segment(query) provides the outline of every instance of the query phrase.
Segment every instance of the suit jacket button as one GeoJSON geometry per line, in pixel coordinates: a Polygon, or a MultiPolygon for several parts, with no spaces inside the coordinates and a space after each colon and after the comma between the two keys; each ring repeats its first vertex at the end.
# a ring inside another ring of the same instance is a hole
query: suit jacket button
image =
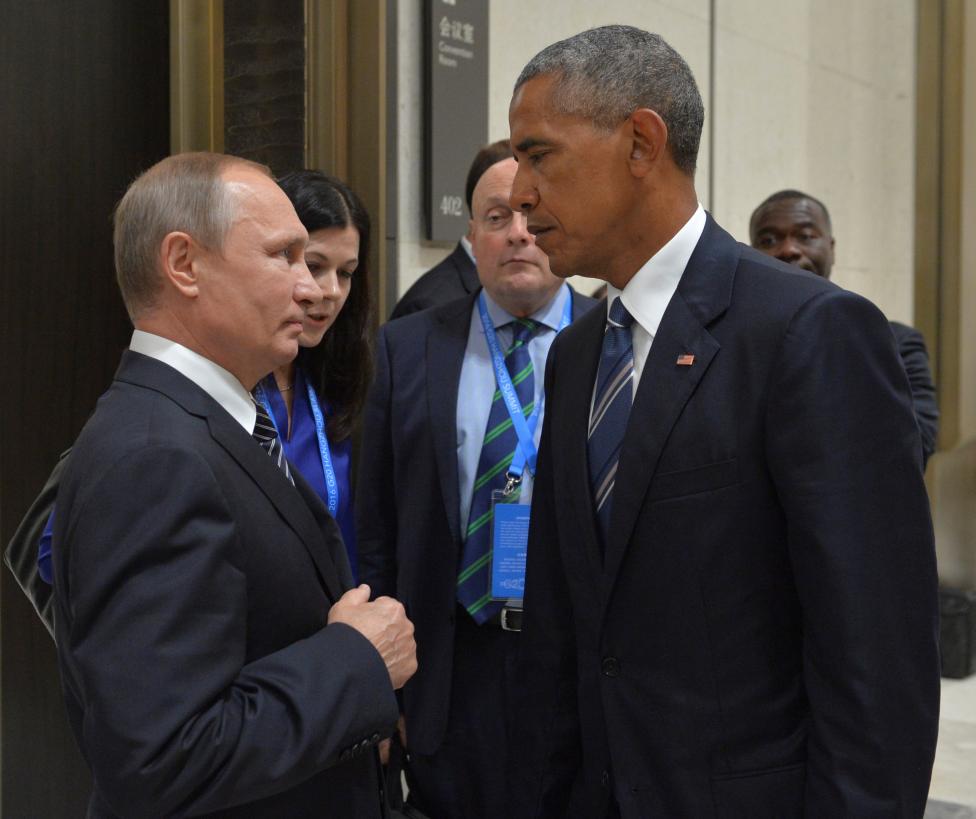
{"type": "Polygon", "coordinates": [[[602,660],[601,668],[604,675],[608,677],[617,677],[619,674],[619,661],[614,657],[607,657],[602,660]]]}
{"type": "Polygon", "coordinates": [[[375,744],[379,742],[381,738],[379,733],[375,733],[371,736],[370,741],[370,743],[375,744]]]}
{"type": "Polygon", "coordinates": [[[339,761],[344,762],[349,760],[351,756],[351,750],[347,748],[342,751],[339,756],[339,761]]]}
{"type": "Polygon", "coordinates": [[[608,770],[603,770],[601,774],[601,784],[603,788],[609,788],[610,780],[610,776],[608,770]]]}

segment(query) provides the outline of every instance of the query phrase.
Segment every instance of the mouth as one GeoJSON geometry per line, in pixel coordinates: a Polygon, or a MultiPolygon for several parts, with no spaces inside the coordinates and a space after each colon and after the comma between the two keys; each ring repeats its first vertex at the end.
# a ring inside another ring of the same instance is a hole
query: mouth
{"type": "Polygon", "coordinates": [[[503,266],[514,264],[519,264],[537,266],[537,262],[534,260],[525,258],[520,256],[516,256],[504,262],[503,266]]]}
{"type": "Polygon", "coordinates": [[[305,319],[306,322],[317,323],[323,323],[329,320],[329,316],[325,314],[313,314],[309,313],[311,314],[306,314],[305,319]]]}

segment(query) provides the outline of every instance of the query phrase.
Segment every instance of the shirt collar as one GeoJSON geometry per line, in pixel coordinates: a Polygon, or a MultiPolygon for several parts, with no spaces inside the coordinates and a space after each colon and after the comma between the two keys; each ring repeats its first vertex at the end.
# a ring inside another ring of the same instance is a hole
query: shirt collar
{"type": "Polygon", "coordinates": [[[253,431],[256,419],[255,405],[249,393],[231,373],[214,362],[178,343],[166,338],[140,330],[134,330],[129,347],[133,351],[155,359],[172,367],[201,388],[228,412],[250,435],[253,431]]]}
{"type": "Polygon", "coordinates": [[[461,245],[473,263],[475,263],[475,259],[473,251],[473,247],[467,237],[463,237],[459,240],[461,245]]]}
{"type": "Polygon", "coordinates": [[[652,337],[656,335],[665,311],[676,290],[681,277],[705,227],[706,217],[704,210],[700,203],[693,215],[675,235],[639,269],[622,291],[608,284],[607,291],[607,311],[617,295],[621,297],[624,305],[634,318],[652,337]]]}
{"type": "MultiPolygon", "coordinates": [[[[568,285],[563,283],[556,292],[555,296],[545,305],[530,316],[533,320],[554,330],[558,331],[566,305],[566,300],[570,298],[570,290],[568,285]]],[[[517,320],[513,316],[496,303],[488,292],[483,288],[489,316],[496,330],[503,326],[517,320]]]]}

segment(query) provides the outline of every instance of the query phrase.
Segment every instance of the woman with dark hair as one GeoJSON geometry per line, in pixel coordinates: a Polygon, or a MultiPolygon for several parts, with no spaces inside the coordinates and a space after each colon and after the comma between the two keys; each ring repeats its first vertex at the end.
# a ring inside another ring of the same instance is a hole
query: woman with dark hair
{"type": "Polygon", "coordinates": [[[358,575],[350,475],[351,433],[363,405],[371,377],[372,359],[369,341],[370,302],[367,264],[370,236],[370,220],[365,207],[353,191],[340,180],[310,169],[286,174],[278,182],[292,202],[310,237],[304,260],[322,292],[322,301],[306,313],[297,359],[263,378],[255,392],[276,425],[286,456],[321,497],[340,526],[355,579],[358,575]]]}

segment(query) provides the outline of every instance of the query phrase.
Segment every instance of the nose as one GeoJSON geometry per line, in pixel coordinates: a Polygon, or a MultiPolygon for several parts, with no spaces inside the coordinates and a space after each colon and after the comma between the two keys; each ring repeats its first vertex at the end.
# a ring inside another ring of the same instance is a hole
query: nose
{"type": "Polygon", "coordinates": [[[330,301],[339,298],[341,293],[338,278],[338,271],[334,270],[329,270],[324,276],[320,276],[319,281],[320,294],[322,298],[330,301]]]}
{"type": "Polygon", "coordinates": [[[529,174],[524,162],[518,164],[517,172],[513,181],[509,202],[510,206],[514,211],[527,215],[538,205],[539,200],[538,193],[529,178],[529,174]]]}
{"type": "Polygon", "coordinates": [[[304,261],[300,260],[295,263],[297,277],[293,293],[294,300],[300,304],[306,309],[322,300],[322,290],[316,283],[304,261]]]}
{"type": "Polygon", "coordinates": [[[526,245],[533,239],[527,228],[527,218],[524,213],[515,211],[510,222],[507,240],[511,244],[526,245]]]}
{"type": "Polygon", "coordinates": [[[791,238],[785,238],[776,248],[774,254],[776,258],[790,264],[794,263],[801,258],[803,254],[795,240],[791,238]]]}

